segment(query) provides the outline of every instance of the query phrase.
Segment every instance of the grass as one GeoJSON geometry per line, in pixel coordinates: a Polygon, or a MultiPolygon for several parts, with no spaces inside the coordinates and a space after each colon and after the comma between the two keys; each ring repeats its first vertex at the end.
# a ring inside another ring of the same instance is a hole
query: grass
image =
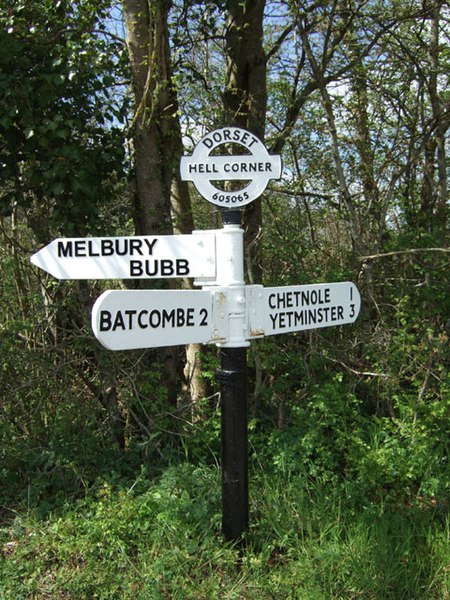
{"type": "Polygon", "coordinates": [[[164,599],[169,598],[198,599],[298,599],[302,600],[357,599],[398,599],[443,600],[449,597],[449,522],[429,506],[374,503],[344,486],[319,485],[299,476],[268,474],[256,469],[251,476],[251,524],[246,548],[241,554],[224,542],[220,532],[221,515],[220,476],[217,467],[197,466],[188,463],[170,467],[157,481],[137,480],[133,486],[112,488],[107,482],[97,486],[84,500],[70,503],[44,520],[28,515],[18,515],[1,530],[0,600],[39,599],[164,599]]]}

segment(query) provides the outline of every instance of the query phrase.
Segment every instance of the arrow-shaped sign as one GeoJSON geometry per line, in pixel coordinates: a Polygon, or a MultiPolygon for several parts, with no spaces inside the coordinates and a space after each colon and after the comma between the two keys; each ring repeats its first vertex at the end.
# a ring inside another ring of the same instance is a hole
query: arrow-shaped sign
{"type": "Polygon", "coordinates": [[[218,342],[223,341],[227,328],[227,320],[217,311],[213,311],[214,304],[219,300],[212,291],[194,290],[115,290],[104,292],[95,302],[92,312],[92,328],[97,339],[109,350],[119,350],[171,346],[180,344],[218,342]]]}
{"type": "Polygon", "coordinates": [[[215,233],[211,232],[197,232],[192,235],[174,235],[152,236],[75,238],[60,238],[53,241],[32,256],[30,260],[34,264],[59,279],[126,279],[192,277],[214,277],[216,268],[215,259],[215,233]]]}
{"type": "Polygon", "coordinates": [[[270,335],[349,324],[354,322],[359,314],[361,302],[359,291],[352,282],[340,282],[305,285],[265,288],[258,286],[250,286],[249,309],[250,331],[254,332],[253,337],[260,335],[270,335]]]}
{"type": "MultiPolygon", "coordinates": [[[[227,344],[230,340],[231,328],[230,323],[236,315],[231,289],[212,286],[207,290],[123,290],[107,291],[100,296],[94,305],[92,313],[92,328],[97,339],[108,349],[117,350],[158,347],[192,343],[208,343],[227,344]]],[[[264,336],[353,323],[357,318],[360,308],[360,295],[355,285],[350,282],[266,288],[259,285],[246,285],[242,305],[246,315],[244,339],[252,339],[264,336]]]]}

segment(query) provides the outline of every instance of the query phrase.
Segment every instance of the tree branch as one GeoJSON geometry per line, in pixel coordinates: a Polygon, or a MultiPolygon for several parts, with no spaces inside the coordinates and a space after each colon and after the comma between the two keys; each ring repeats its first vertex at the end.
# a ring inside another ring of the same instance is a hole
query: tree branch
{"type": "Polygon", "coordinates": [[[359,256],[360,260],[367,261],[394,256],[402,255],[415,254],[419,254],[425,252],[433,252],[450,253],[450,248],[420,248],[418,249],[413,249],[394,251],[383,253],[371,255],[363,256],[359,256]]]}
{"type": "Polygon", "coordinates": [[[295,26],[295,23],[292,23],[287,26],[274,43],[271,49],[267,52],[265,57],[267,62],[275,55],[280,48],[283,42],[289,35],[293,30],[295,26]]]}

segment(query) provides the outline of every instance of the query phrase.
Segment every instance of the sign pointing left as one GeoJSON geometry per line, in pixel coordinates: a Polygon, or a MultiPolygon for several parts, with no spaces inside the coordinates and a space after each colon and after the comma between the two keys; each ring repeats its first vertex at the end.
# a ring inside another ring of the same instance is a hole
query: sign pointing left
{"type": "Polygon", "coordinates": [[[177,235],[79,238],[60,238],[53,241],[36,253],[30,259],[32,263],[59,279],[127,279],[189,277],[214,277],[216,273],[215,240],[215,232],[197,232],[191,235],[177,235]]]}
{"type": "Polygon", "coordinates": [[[103,293],[94,304],[92,312],[92,328],[97,339],[109,350],[120,350],[146,348],[177,345],[181,344],[217,342],[222,341],[226,327],[226,319],[213,313],[214,295],[211,291],[199,290],[111,290],[103,293]]]}

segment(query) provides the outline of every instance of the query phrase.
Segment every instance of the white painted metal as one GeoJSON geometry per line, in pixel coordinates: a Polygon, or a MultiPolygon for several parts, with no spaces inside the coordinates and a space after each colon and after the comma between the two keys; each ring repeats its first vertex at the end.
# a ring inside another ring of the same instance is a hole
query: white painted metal
{"type": "MultiPolygon", "coordinates": [[[[193,343],[214,343],[222,347],[236,348],[249,346],[249,340],[264,336],[353,323],[359,314],[361,301],[359,292],[352,282],[326,283],[309,285],[265,288],[260,285],[244,285],[244,231],[239,225],[226,223],[221,230],[195,231],[192,235],[95,238],[58,238],[32,256],[31,262],[59,279],[141,279],[183,277],[196,278],[195,284],[203,286],[203,290],[118,290],[105,292],[97,299],[92,312],[92,328],[97,339],[108,349],[119,350],[157,347],[193,343]]],[[[281,157],[270,155],[259,139],[244,129],[232,127],[216,130],[206,135],[194,149],[192,156],[181,158],[181,179],[192,181],[201,195],[210,202],[226,208],[237,208],[252,201],[262,194],[270,179],[278,179],[281,175],[281,157]],[[248,154],[218,156],[213,153],[220,145],[243,145],[248,154]],[[242,190],[226,192],[215,186],[213,181],[243,181],[242,190]]]]}
{"type": "Polygon", "coordinates": [[[216,342],[227,338],[227,322],[218,312],[213,316],[213,295],[211,291],[173,290],[135,290],[129,291],[118,290],[104,292],[95,302],[92,313],[92,328],[97,339],[109,350],[121,350],[168,346],[192,343],[205,343],[216,342]]]}
{"type": "Polygon", "coordinates": [[[182,180],[192,181],[201,196],[210,202],[219,206],[231,208],[246,205],[260,196],[264,191],[270,179],[279,179],[281,175],[281,157],[277,155],[270,155],[261,141],[248,131],[234,127],[230,127],[216,130],[206,135],[195,147],[191,156],[181,157],[180,172],[182,180]],[[242,146],[251,154],[237,155],[218,155],[211,154],[217,147],[232,143],[242,146]],[[213,181],[233,181],[239,180],[243,182],[242,189],[235,191],[225,191],[214,185],[213,181]]]}
{"type": "Polygon", "coordinates": [[[247,320],[248,326],[247,337],[250,339],[254,339],[264,337],[265,332],[264,307],[264,289],[262,285],[247,285],[246,288],[247,314],[247,320]]]}
{"type": "Polygon", "coordinates": [[[59,279],[140,279],[186,277],[215,277],[215,234],[213,230],[188,235],[139,236],[100,238],[60,238],[53,241],[32,256],[30,260],[34,264],[59,279]]]}
{"type": "MultiPolygon", "coordinates": [[[[197,291],[185,290],[108,291],[101,295],[93,307],[92,326],[95,336],[108,349],[119,350],[156,347],[192,343],[214,343],[221,347],[247,347],[250,340],[264,336],[353,323],[357,318],[360,308],[360,295],[355,285],[349,282],[265,288],[259,285],[246,286],[239,278],[242,274],[241,264],[236,260],[228,262],[227,269],[223,269],[224,276],[216,284],[197,291]]],[[[223,233],[224,248],[229,244],[239,246],[242,231],[239,226],[225,225],[223,233]]],[[[221,258],[225,260],[228,253],[224,251],[221,258]]]]}
{"type": "Polygon", "coordinates": [[[217,271],[216,280],[203,287],[212,291],[215,299],[214,310],[220,310],[220,318],[227,320],[228,328],[226,341],[221,341],[218,345],[222,347],[245,347],[249,346],[247,331],[247,307],[244,278],[243,249],[243,230],[239,225],[231,224],[225,224],[222,229],[216,231],[216,251],[217,271]]]}
{"type": "MultiPolygon", "coordinates": [[[[359,291],[352,282],[340,282],[338,283],[326,283],[298,286],[263,288],[260,306],[250,312],[250,330],[259,331],[262,322],[264,335],[271,335],[354,323],[359,313],[361,303],[359,291]]],[[[256,298],[252,297],[252,304],[256,298]]]]}

